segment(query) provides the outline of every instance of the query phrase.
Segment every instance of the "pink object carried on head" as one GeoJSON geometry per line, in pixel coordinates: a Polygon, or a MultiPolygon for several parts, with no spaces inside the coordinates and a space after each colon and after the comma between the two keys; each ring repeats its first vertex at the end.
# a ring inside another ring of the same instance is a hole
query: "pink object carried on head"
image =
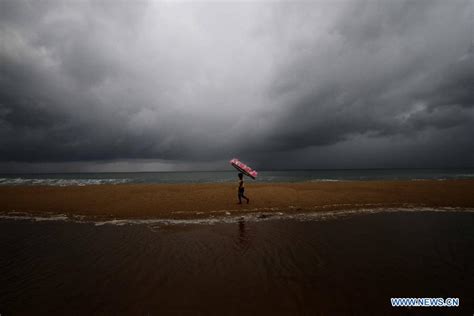
{"type": "Polygon", "coordinates": [[[235,158],[231,160],[230,159],[230,164],[239,171],[255,180],[258,174],[257,171],[254,170],[242,162],[235,158]]]}

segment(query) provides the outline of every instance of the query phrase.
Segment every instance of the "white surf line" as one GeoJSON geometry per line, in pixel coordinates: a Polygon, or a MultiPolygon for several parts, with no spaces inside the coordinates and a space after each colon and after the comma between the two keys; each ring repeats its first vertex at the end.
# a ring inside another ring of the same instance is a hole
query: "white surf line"
{"type": "MultiPolygon", "coordinates": [[[[191,211],[172,211],[171,214],[201,214],[210,213],[214,214],[225,213],[232,213],[241,212],[245,213],[258,212],[268,212],[293,210],[302,211],[306,211],[315,210],[334,207],[385,207],[389,206],[410,207],[425,207],[427,204],[399,203],[337,203],[335,204],[326,204],[314,206],[306,207],[300,207],[291,205],[283,207],[271,207],[235,209],[228,209],[216,210],[207,212],[191,211]]],[[[337,210],[333,210],[336,212],[337,210]]]]}
{"type": "Polygon", "coordinates": [[[111,225],[119,226],[130,225],[178,225],[201,224],[234,223],[241,221],[263,221],[283,219],[291,219],[303,221],[320,220],[329,220],[343,218],[358,215],[382,213],[407,212],[453,212],[474,213],[474,209],[457,207],[422,207],[418,206],[415,208],[408,207],[380,208],[368,208],[348,210],[291,213],[277,212],[255,212],[247,214],[234,214],[234,216],[221,216],[217,217],[213,216],[205,218],[189,219],[168,219],[164,218],[148,219],[103,219],[78,215],[69,216],[65,214],[59,214],[39,215],[26,212],[19,212],[13,211],[0,213],[0,219],[9,220],[17,220],[39,222],[54,221],[58,221],[93,224],[96,226],[111,225]]]}
{"type": "Polygon", "coordinates": [[[109,178],[100,179],[82,178],[72,178],[68,179],[58,178],[39,178],[41,179],[33,178],[0,178],[0,185],[10,186],[20,186],[24,185],[29,186],[54,186],[58,187],[77,186],[101,185],[108,184],[123,184],[128,183],[132,181],[132,179],[124,178],[111,179],[109,178]]]}

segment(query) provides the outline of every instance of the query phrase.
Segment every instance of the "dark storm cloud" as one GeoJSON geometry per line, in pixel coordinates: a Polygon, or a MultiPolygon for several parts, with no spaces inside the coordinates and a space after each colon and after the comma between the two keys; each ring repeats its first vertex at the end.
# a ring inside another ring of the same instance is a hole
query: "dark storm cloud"
{"type": "MultiPolygon", "coordinates": [[[[286,108],[279,121],[280,126],[288,126],[273,134],[274,142],[283,149],[300,148],[310,145],[330,145],[355,135],[389,136],[401,133],[411,135],[428,128],[446,129],[460,125],[468,126],[473,123],[473,101],[474,65],[471,45],[472,25],[469,2],[455,2],[413,1],[399,2],[358,2],[344,8],[344,13],[330,30],[332,35],[327,40],[313,41],[295,36],[295,45],[306,52],[289,59],[285,72],[291,74],[275,84],[274,93],[278,96],[287,94],[286,108]]],[[[311,28],[310,24],[301,28],[311,28]]]]}
{"type": "Polygon", "coordinates": [[[471,137],[474,124],[473,1],[381,1],[200,3],[63,1],[6,1],[0,3],[0,158],[6,167],[23,162],[40,163],[78,161],[100,162],[151,159],[179,164],[197,161],[220,161],[235,155],[243,157],[261,167],[288,167],[289,163],[306,167],[409,166],[448,166],[473,165],[474,143],[471,137]]]}

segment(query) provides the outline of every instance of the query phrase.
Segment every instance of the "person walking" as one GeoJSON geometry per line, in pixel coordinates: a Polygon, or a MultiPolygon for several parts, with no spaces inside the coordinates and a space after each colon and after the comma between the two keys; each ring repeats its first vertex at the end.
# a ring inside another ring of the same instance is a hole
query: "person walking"
{"type": "Polygon", "coordinates": [[[238,176],[239,180],[238,193],[238,197],[239,203],[237,204],[242,204],[242,198],[246,199],[247,200],[247,204],[249,204],[249,201],[250,199],[244,195],[245,188],[244,186],[243,173],[239,173],[238,176]]]}

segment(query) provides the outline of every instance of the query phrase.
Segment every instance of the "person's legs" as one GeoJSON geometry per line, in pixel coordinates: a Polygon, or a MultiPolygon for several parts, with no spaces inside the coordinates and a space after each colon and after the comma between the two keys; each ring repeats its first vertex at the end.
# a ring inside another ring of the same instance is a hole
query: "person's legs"
{"type": "Polygon", "coordinates": [[[245,199],[247,200],[247,205],[249,202],[249,198],[244,195],[244,190],[242,187],[241,192],[241,196],[245,199]]]}
{"type": "Polygon", "coordinates": [[[240,188],[238,191],[238,197],[239,203],[237,204],[242,204],[241,199],[243,195],[243,192],[240,188]]]}

